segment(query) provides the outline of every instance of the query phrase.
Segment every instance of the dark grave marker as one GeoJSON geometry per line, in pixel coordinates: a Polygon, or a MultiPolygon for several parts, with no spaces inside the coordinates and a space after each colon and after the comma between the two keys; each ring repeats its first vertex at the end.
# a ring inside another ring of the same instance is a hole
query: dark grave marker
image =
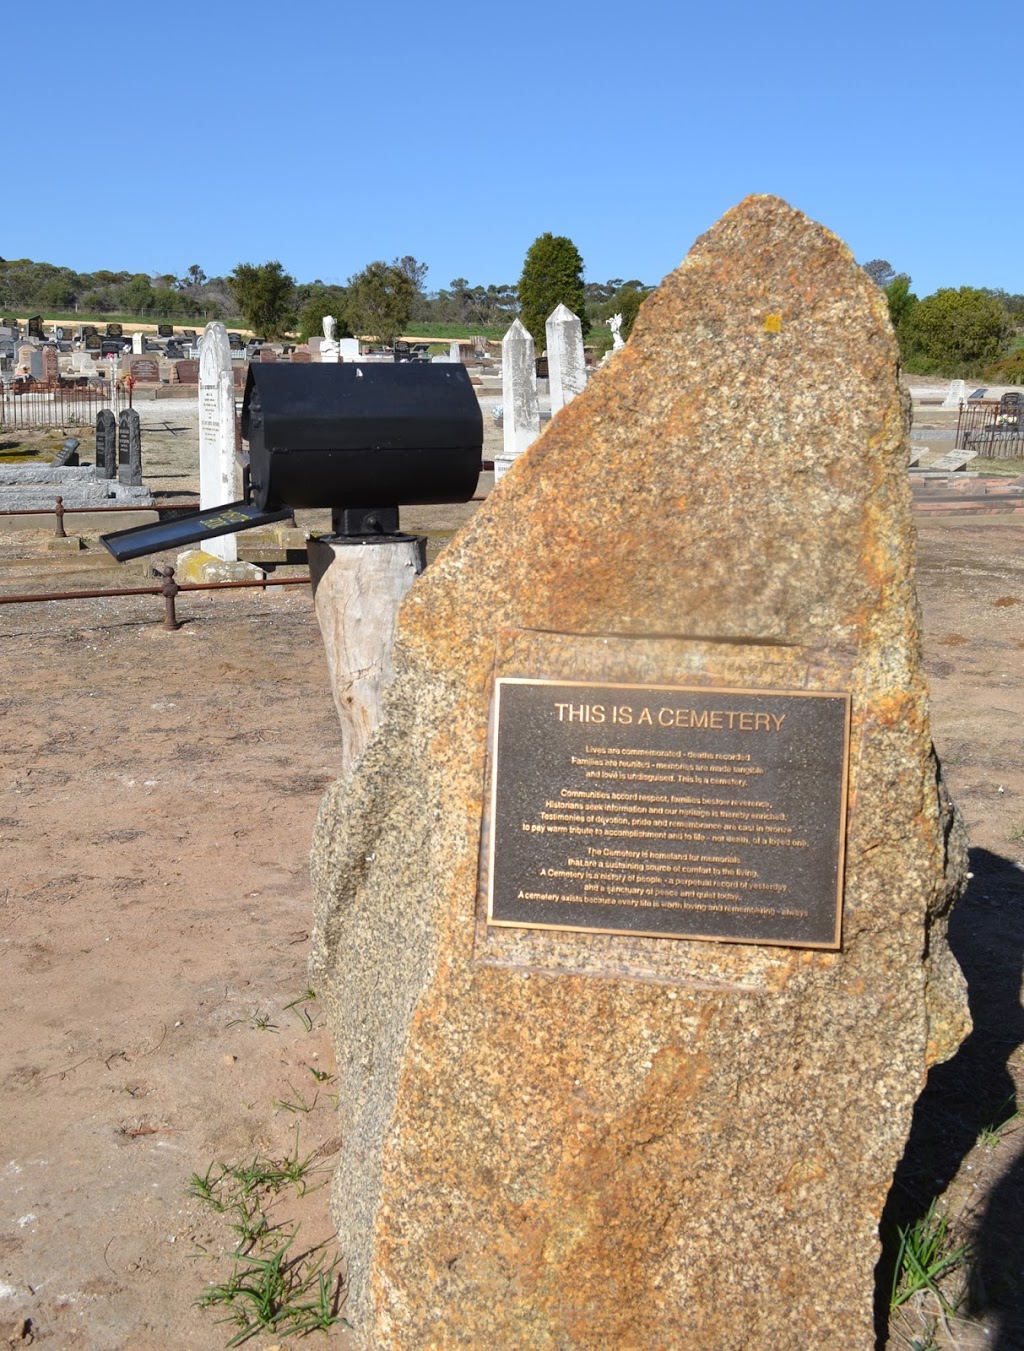
{"type": "Polygon", "coordinates": [[[37,315],[28,319],[28,336],[40,339],[44,337],[42,320],[41,316],[37,315]]]}
{"type": "Polygon", "coordinates": [[[59,367],[58,352],[55,346],[47,345],[42,350],[42,379],[48,383],[55,384],[59,376],[59,367]]]}
{"type": "Polygon", "coordinates": [[[173,325],[162,323],[157,325],[157,335],[162,338],[169,338],[173,336],[174,332],[173,325]]]}
{"type": "Polygon", "coordinates": [[[175,363],[175,369],[178,383],[185,385],[199,384],[199,360],[191,360],[181,360],[175,363]]]}
{"type": "Polygon", "coordinates": [[[135,409],[125,409],[120,412],[118,419],[118,476],[121,483],[127,486],[142,487],[141,438],[141,430],[139,414],[135,409]]]}
{"type": "Polygon", "coordinates": [[[83,344],[86,351],[95,352],[100,352],[104,343],[95,329],[93,331],[85,334],[83,344]]]}
{"type": "Polygon", "coordinates": [[[111,409],[103,409],[97,414],[96,427],[96,443],[95,464],[102,477],[109,479],[114,478],[117,472],[117,422],[111,409]]]}
{"type": "Polygon", "coordinates": [[[119,323],[114,322],[106,324],[106,336],[109,338],[115,338],[120,339],[123,335],[123,326],[119,323]]]}

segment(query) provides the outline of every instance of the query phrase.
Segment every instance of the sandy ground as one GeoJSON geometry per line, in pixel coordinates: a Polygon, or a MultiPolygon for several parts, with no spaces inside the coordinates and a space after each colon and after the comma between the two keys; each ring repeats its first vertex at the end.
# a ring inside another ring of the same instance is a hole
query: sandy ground
{"type": "MultiPolygon", "coordinates": [[[[311,912],[307,857],[320,794],[338,772],[340,739],[309,594],[296,590],[182,596],[180,632],[162,630],[159,603],[148,597],[0,606],[0,992],[3,1129],[0,1138],[0,1344],[132,1350],[223,1347],[237,1327],[194,1301],[230,1273],[240,1214],[227,1181],[213,1191],[229,1204],[221,1215],[188,1189],[194,1175],[215,1183],[224,1164],[303,1173],[298,1183],[259,1191],[278,1241],[301,1225],[289,1253],[333,1256],[325,1183],[337,1152],[330,1050],[305,972],[311,912]]],[[[1024,695],[1019,678],[1024,639],[1024,521],[996,517],[921,523],[920,579],[936,741],[972,834],[974,880],[953,921],[953,943],[971,985],[976,1031],[955,1062],[932,1075],[897,1189],[899,1222],[913,1220],[936,1196],[976,1246],[972,1301],[947,1318],[928,1296],[909,1302],[891,1344],[907,1346],[932,1325],[937,1346],[1024,1346],[1024,1294],[1019,1255],[1024,1249],[1024,1130],[984,1131],[1012,1116],[1022,1081],[1020,984],[1024,934],[1024,695]]],[[[182,408],[149,406],[171,429],[152,432],[153,475],[170,491],[193,486],[182,408]]],[[[408,524],[447,532],[470,507],[411,515],[408,524]]],[[[293,1345],[281,1330],[249,1345],[293,1345]]],[[[27,556],[42,543],[23,536],[16,545],[27,556]]],[[[344,1346],[338,1325],[319,1344],[344,1346]]]]}

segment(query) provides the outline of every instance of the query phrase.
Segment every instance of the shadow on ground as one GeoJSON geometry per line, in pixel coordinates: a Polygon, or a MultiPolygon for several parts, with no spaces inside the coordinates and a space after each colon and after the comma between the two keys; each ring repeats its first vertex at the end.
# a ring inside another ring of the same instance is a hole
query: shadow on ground
{"type": "MultiPolygon", "coordinates": [[[[984,1131],[1006,1120],[1017,1108],[1017,1092],[1008,1061],[1024,1040],[1024,1010],[1021,1003],[1021,978],[1024,961],[1024,871],[1008,859],[982,849],[971,850],[972,881],[950,917],[949,943],[966,977],[974,1029],[951,1060],[933,1068],[915,1108],[910,1135],[881,1219],[883,1253],[877,1269],[876,1314],[879,1347],[884,1347],[899,1229],[914,1224],[947,1189],[984,1131]]],[[[1024,1246],[1024,1154],[1019,1153],[1019,1137],[1001,1143],[1010,1161],[970,1226],[971,1260],[967,1301],[960,1313],[983,1320],[993,1332],[992,1351],[1017,1351],[1024,1346],[1024,1280],[1020,1279],[1024,1246]]]]}

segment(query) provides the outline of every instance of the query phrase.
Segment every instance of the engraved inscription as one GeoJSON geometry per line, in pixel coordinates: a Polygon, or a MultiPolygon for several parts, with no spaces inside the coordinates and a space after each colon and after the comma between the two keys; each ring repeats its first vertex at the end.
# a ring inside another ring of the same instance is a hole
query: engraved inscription
{"type": "Polygon", "coordinates": [[[848,752],[849,695],[842,693],[585,685],[503,678],[497,682],[488,921],[494,925],[587,930],[803,946],[838,948],[848,752]]]}

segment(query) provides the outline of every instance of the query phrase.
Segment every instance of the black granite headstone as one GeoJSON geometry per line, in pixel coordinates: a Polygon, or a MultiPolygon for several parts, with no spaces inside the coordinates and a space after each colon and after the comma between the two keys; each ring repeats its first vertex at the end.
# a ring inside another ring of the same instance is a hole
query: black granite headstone
{"type": "Polygon", "coordinates": [[[133,409],[125,409],[120,412],[118,419],[118,476],[121,483],[128,486],[142,486],[141,446],[141,431],[139,413],[133,409]]]}
{"type": "Polygon", "coordinates": [[[97,469],[104,478],[111,479],[117,475],[117,423],[112,410],[103,409],[97,414],[96,429],[96,450],[95,461],[97,469]]]}

